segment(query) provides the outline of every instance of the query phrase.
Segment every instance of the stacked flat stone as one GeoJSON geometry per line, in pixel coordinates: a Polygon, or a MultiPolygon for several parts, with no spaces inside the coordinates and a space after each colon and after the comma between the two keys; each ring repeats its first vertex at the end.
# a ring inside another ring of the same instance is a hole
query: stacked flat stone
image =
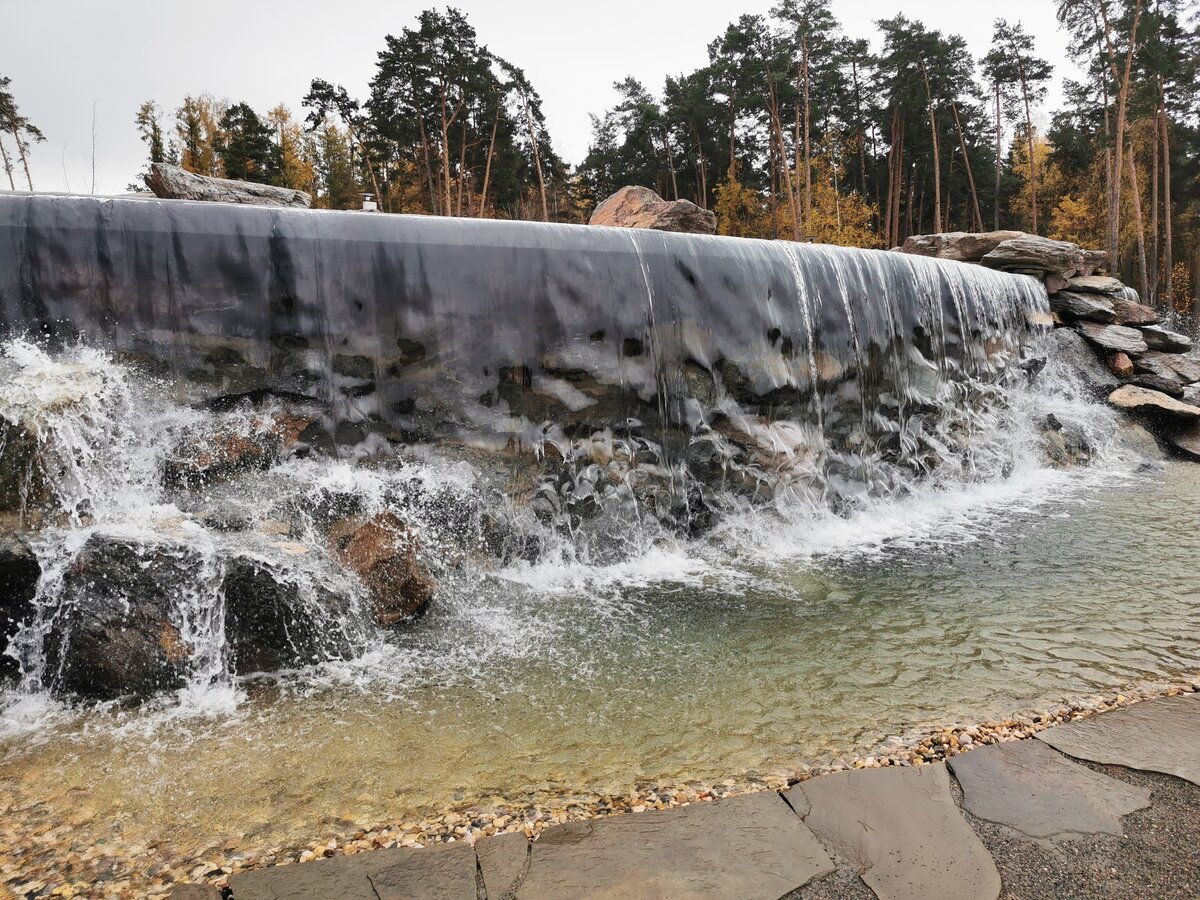
{"type": "Polygon", "coordinates": [[[1116,408],[1126,412],[1183,455],[1200,460],[1200,360],[1193,356],[1193,339],[1166,328],[1156,310],[1142,304],[1138,292],[1107,274],[1108,256],[1104,251],[1085,249],[1075,244],[1009,230],[979,234],[949,233],[909,237],[896,251],[982,265],[990,268],[1038,278],[1046,285],[1053,319],[1057,352],[1081,373],[1083,381],[1116,408]],[[1092,353],[1104,364],[1102,368],[1091,361],[1092,353]]]}

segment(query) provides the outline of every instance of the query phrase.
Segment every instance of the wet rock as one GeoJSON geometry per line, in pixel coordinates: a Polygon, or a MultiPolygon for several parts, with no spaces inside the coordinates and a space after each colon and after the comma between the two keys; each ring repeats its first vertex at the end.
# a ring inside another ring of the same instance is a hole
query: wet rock
{"type": "Polygon", "coordinates": [[[1113,297],[1112,304],[1116,315],[1115,324],[1127,326],[1134,326],[1149,325],[1159,322],[1159,315],[1152,309],[1126,297],[1113,297]]]}
{"type": "Polygon", "coordinates": [[[45,478],[38,452],[37,440],[24,428],[0,417],[0,512],[9,511],[24,512],[29,506],[50,500],[52,494],[49,484],[45,478]]]}
{"type": "Polygon", "coordinates": [[[311,196],[303,191],[235,180],[209,177],[190,172],[180,167],[164,163],[154,163],[145,179],[146,184],[159,199],[170,199],[218,202],[265,206],[308,208],[312,202],[311,196]]]}
{"type": "Polygon", "coordinates": [[[1200,461],[1200,423],[1190,427],[1179,433],[1172,436],[1169,440],[1173,446],[1192,459],[1200,461]]]}
{"type": "Polygon", "coordinates": [[[354,655],[352,632],[346,627],[353,624],[352,603],[310,578],[300,579],[276,566],[256,558],[244,556],[228,560],[221,588],[225,601],[225,628],[227,647],[236,673],[268,672],[354,655]]]}
{"type": "Polygon", "coordinates": [[[1086,275],[1082,275],[1069,279],[1068,290],[1075,293],[1124,295],[1125,285],[1118,279],[1106,276],[1086,275]]]}
{"type": "Polygon", "coordinates": [[[1187,384],[1200,382],[1200,361],[1191,357],[1151,350],[1144,354],[1137,360],[1135,367],[1139,370],[1166,378],[1173,378],[1187,384]]]}
{"type": "Polygon", "coordinates": [[[1056,294],[1066,289],[1069,285],[1069,279],[1058,273],[1048,273],[1042,278],[1048,295],[1052,297],[1056,294]]]}
{"type": "Polygon", "coordinates": [[[1191,338],[1179,333],[1171,331],[1161,326],[1154,325],[1141,327],[1143,338],[1150,349],[1172,353],[1185,353],[1191,350],[1193,345],[1191,338]]]}
{"type": "Polygon", "coordinates": [[[375,622],[381,627],[390,627],[422,610],[432,598],[435,588],[434,580],[420,559],[418,542],[406,524],[392,513],[384,513],[367,520],[349,519],[338,522],[330,529],[329,540],[339,560],[359,577],[370,593],[375,622]]]}
{"type": "Polygon", "coordinates": [[[248,512],[237,504],[230,502],[213,504],[201,512],[199,519],[205,527],[214,531],[223,532],[241,532],[248,531],[254,526],[254,520],[248,512]]]}
{"type": "Polygon", "coordinates": [[[688,200],[666,201],[650,189],[637,186],[625,186],[599,204],[589,220],[589,225],[635,228],[643,228],[666,231],[702,234],[716,234],[716,217],[712,211],[702,209],[688,200]]]}
{"type": "Polygon", "coordinates": [[[32,619],[34,612],[33,603],[41,573],[40,565],[36,556],[25,541],[15,534],[6,535],[0,534],[0,676],[15,674],[17,670],[16,660],[5,653],[12,639],[17,633],[21,624],[32,619]]]}
{"type": "Polygon", "coordinates": [[[1102,325],[1091,322],[1081,322],[1076,326],[1078,331],[1093,344],[1106,350],[1131,354],[1140,354],[1147,350],[1148,346],[1138,329],[1114,325],[1102,325]]]}
{"type": "Polygon", "coordinates": [[[1119,388],[1109,396],[1109,403],[1118,408],[1140,413],[1154,415],[1159,414],[1177,420],[1190,421],[1200,419],[1200,407],[1182,402],[1155,390],[1133,385],[1126,385],[1119,388]]]}
{"type": "Polygon", "coordinates": [[[1097,398],[1106,396],[1119,386],[1120,382],[1098,358],[1082,335],[1072,329],[1060,328],[1055,330],[1047,337],[1051,359],[1056,361],[1082,383],[1085,388],[1097,398]]]}
{"type": "Polygon", "coordinates": [[[1157,461],[1165,459],[1166,455],[1158,439],[1155,435],[1142,425],[1129,419],[1123,419],[1118,426],[1118,439],[1123,447],[1132,452],[1136,457],[1151,461],[1157,461]]]}
{"type": "Polygon", "coordinates": [[[1150,374],[1142,374],[1134,377],[1130,383],[1137,386],[1160,392],[1176,399],[1182,399],[1184,395],[1182,385],[1176,380],[1150,374]]]}
{"type": "Polygon", "coordinates": [[[1065,320],[1082,319],[1110,325],[1116,321],[1116,314],[1111,300],[1100,295],[1091,295],[1069,291],[1062,291],[1050,297],[1051,310],[1065,320]]]}
{"type": "Polygon", "coordinates": [[[1001,242],[979,260],[984,266],[1005,271],[1034,270],[1044,272],[1056,272],[1070,277],[1086,268],[1083,250],[1077,245],[1032,235],[1024,235],[1001,242]]]}
{"type": "Polygon", "coordinates": [[[196,488],[215,483],[242,472],[268,469],[283,458],[284,452],[297,444],[300,436],[313,422],[309,417],[283,416],[269,419],[253,419],[247,423],[215,422],[209,429],[191,432],[183,439],[164,464],[163,479],[165,485],[174,488],[196,488]]]}
{"type": "Polygon", "coordinates": [[[1087,437],[1086,430],[1080,422],[1064,422],[1052,414],[1047,416],[1042,428],[1043,449],[1048,459],[1053,465],[1062,468],[1086,465],[1091,461],[1094,449],[1087,437]]]}
{"type": "Polygon", "coordinates": [[[996,231],[983,233],[954,232],[930,235],[911,235],[897,251],[904,253],[967,262],[978,262],[1005,241],[1024,237],[1025,233],[1017,231],[996,231]]]}
{"type": "Polygon", "coordinates": [[[1132,378],[1135,372],[1135,367],[1133,362],[1127,354],[1123,352],[1118,352],[1108,358],[1107,363],[1110,370],[1119,377],[1125,379],[1132,378]]]}
{"type": "Polygon", "coordinates": [[[201,558],[181,544],[144,542],[94,533],[63,576],[60,612],[45,649],[50,672],[59,672],[53,688],[93,699],[111,699],[131,695],[141,697],[183,686],[186,680],[193,648],[184,642],[175,623],[181,594],[200,579],[201,558]]]}

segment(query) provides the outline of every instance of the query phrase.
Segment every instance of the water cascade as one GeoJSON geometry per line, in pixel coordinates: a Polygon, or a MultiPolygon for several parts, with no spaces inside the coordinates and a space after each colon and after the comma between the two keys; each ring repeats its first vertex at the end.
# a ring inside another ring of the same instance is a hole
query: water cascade
{"type": "Polygon", "coordinates": [[[0,196],[0,370],[0,497],[19,520],[41,572],[29,610],[8,648],[26,690],[83,690],[104,662],[87,658],[80,635],[140,634],[154,658],[141,669],[111,673],[106,682],[142,693],[226,681],[234,675],[356,655],[419,605],[381,612],[371,587],[381,559],[366,526],[405,546],[408,593],[429,577],[443,594],[464,573],[557,555],[596,564],[628,557],[657,542],[699,540],[740,516],[841,516],[932,484],[994,481],[1012,473],[1023,439],[1017,402],[1037,369],[1025,361],[1049,316],[1046,292],[1036,279],[902,254],[631,230],[136,200],[0,196]],[[125,584],[120,621],[96,598],[115,583],[125,584]],[[232,448],[236,457],[223,469],[208,464],[232,448]]]}

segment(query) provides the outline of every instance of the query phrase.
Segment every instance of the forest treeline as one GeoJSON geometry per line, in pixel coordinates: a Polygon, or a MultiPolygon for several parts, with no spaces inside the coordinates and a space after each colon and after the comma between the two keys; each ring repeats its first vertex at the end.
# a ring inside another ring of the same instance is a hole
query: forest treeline
{"type": "MultiPolygon", "coordinates": [[[[1020,23],[997,19],[989,52],[974,59],[963,39],[902,15],[876,22],[877,41],[850,38],[825,0],[780,0],[768,15],[742,15],[709,43],[706,66],[667,78],[658,93],[630,77],[617,83],[618,103],[592,119],[593,135],[586,158],[573,168],[555,152],[538,92],[520,68],[483,44],[465,15],[454,9],[428,10],[384,41],[365,96],[354,97],[338,84],[315,77],[297,113],[282,105],[264,111],[199,92],[169,110],[147,100],[135,119],[152,161],[173,161],[195,172],[271,183],[310,191],[321,208],[356,208],[369,192],[386,212],[584,222],[598,200],[625,184],[640,184],[716,211],[721,234],[875,247],[892,247],[915,233],[1012,228],[1108,249],[1118,273],[1153,302],[1187,309],[1200,290],[1200,0],[1053,0],[1065,46],[1083,75],[1064,82],[1062,109],[1042,109],[1054,71],[1020,23]]],[[[3,160],[10,179],[39,133],[20,117],[4,79],[0,84],[0,140],[13,133],[3,160]]]]}

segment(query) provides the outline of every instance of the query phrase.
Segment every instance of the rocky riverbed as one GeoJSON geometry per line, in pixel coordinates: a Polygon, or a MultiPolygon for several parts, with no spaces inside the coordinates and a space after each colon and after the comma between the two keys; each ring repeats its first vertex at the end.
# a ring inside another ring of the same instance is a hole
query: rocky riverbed
{"type": "Polygon", "coordinates": [[[1167,684],[1133,685],[1119,692],[1071,700],[1047,709],[1025,711],[1003,720],[925,727],[869,747],[799,763],[793,768],[715,782],[635,783],[625,793],[603,794],[585,792],[485,798],[454,808],[393,820],[352,825],[315,835],[311,841],[287,845],[260,845],[250,836],[211,847],[187,848],[166,840],[150,845],[125,844],[118,828],[97,840],[85,799],[69,812],[55,802],[14,805],[12,791],[1,789],[0,883],[16,897],[166,898],[178,884],[199,883],[223,888],[231,875],[251,869],[297,863],[394,847],[421,847],[516,832],[535,838],[544,830],[566,822],[672,808],[760,790],[780,791],[816,776],[848,769],[927,765],[987,745],[1025,739],[1052,726],[1089,717],[1156,697],[1200,692],[1200,677],[1167,684]]]}

